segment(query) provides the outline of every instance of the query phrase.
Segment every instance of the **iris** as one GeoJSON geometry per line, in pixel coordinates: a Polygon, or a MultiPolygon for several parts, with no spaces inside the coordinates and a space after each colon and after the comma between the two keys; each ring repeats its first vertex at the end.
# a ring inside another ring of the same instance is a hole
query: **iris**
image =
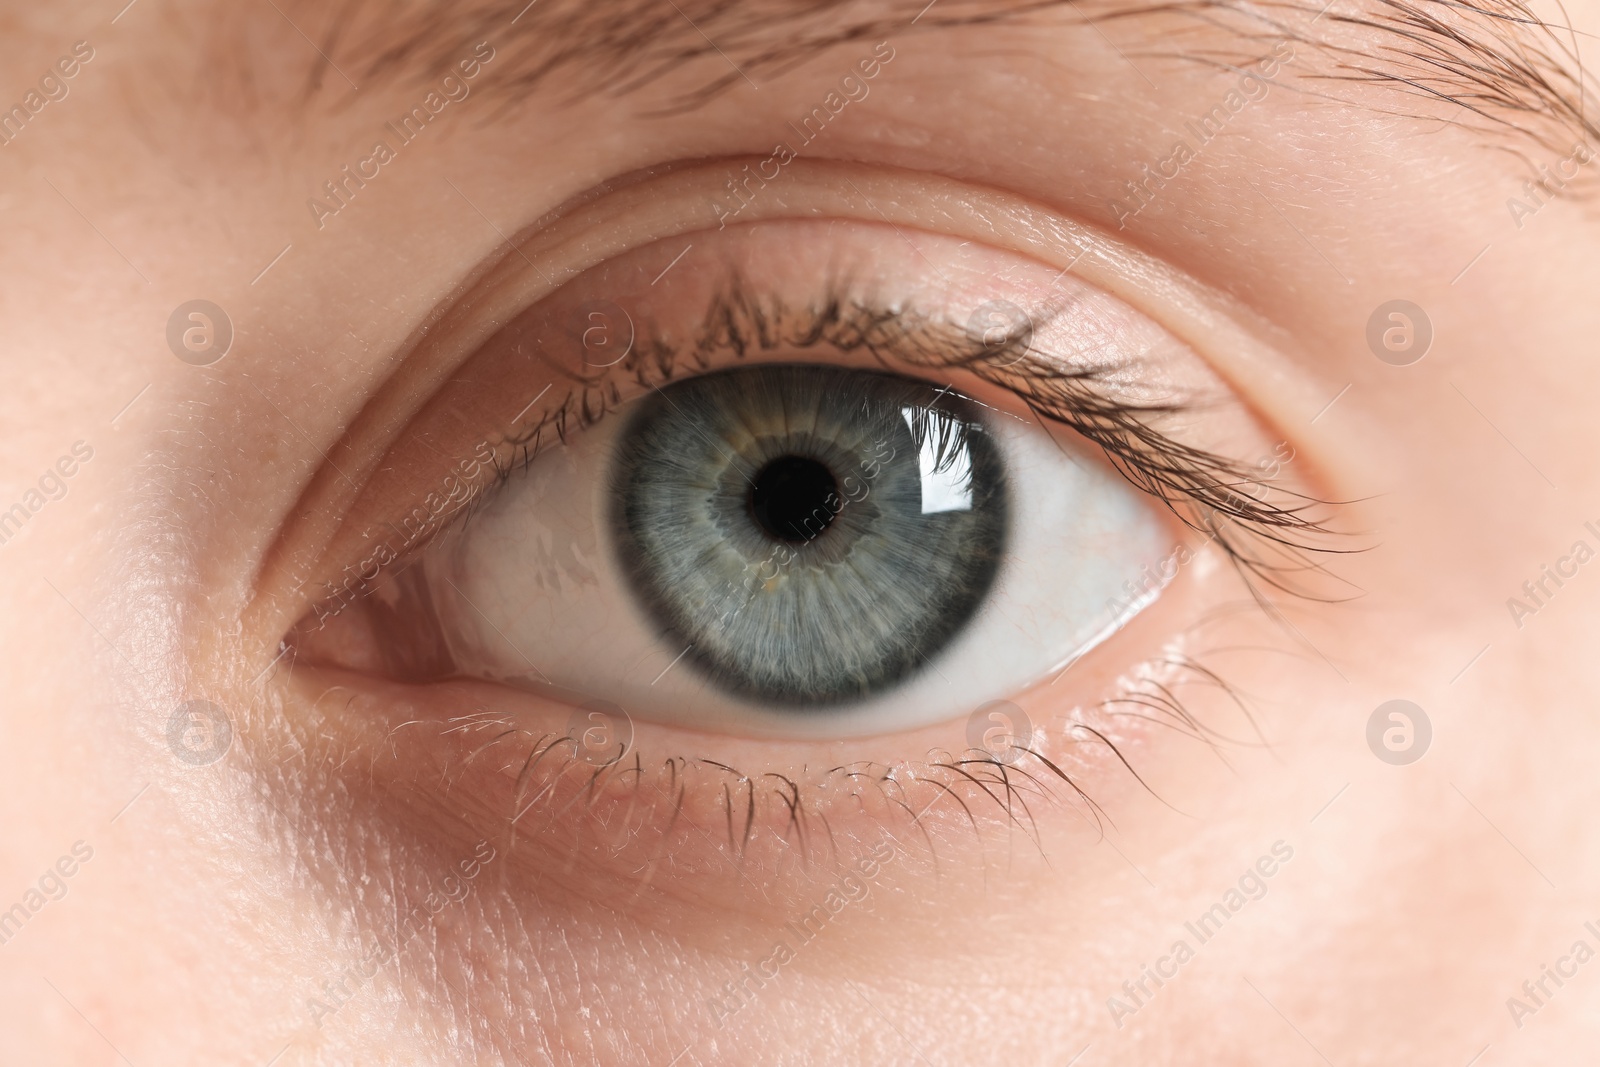
{"type": "Polygon", "coordinates": [[[999,570],[1008,532],[1007,480],[1002,455],[979,406],[947,390],[895,375],[820,366],[769,365],[711,373],[667,386],[640,402],[618,438],[608,485],[610,542],[640,606],[669,642],[684,648],[684,661],[719,689],[759,703],[795,709],[832,706],[879,695],[924,670],[982,606],[999,570]]]}

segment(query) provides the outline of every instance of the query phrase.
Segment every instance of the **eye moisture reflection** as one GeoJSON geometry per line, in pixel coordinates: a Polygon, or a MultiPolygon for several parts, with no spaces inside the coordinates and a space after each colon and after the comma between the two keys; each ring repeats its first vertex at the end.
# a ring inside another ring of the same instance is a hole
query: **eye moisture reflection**
{"type": "Polygon", "coordinates": [[[758,704],[799,709],[839,704],[882,694],[925,668],[969,622],[992,588],[1008,534],[1007,480],[999,451],[974,404],[925,383],[885,374],[809,366],[765,366],[710,374],[669,386],[642,402],[621,433],[611,479],[611,528],[615,551],[645,612],[714,686],[758,704]]]}

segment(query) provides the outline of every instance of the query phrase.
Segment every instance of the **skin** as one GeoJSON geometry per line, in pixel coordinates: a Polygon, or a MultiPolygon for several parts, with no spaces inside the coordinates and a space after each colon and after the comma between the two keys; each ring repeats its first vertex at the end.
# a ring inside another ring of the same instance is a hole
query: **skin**
{"type": "MultiPolygon", "coordinates": [[[[579,272],[627,259],[636,285],[688,243],[719,247],[709,197],[872,48],[860,41],[668,117],[643,114],[721,62],[621,98],[548,82],[508,110],[469,98],[318,229],[304,201],[434,81],[426,74],[356,93],[330,74],[309,102],[299,95],[312,48],[270,8],[247,19],[254,90],[202,32],[208,7],[144,1],[117,19],[7,11],[6,94],[84,38],[96,55],[0,157],[5,507],[81,439],[94,455],[0,552],[8,609],[1,618],[0,908],[20,900],[80,840],[93,852],[0,948],[7,1063],[330,1063],[1575,1063],[1599,1036],[1600,963],[1537,986],[1580,939],[1597,951],[1594,684],[1587,669],[1596,580],[1587,565],[1520,621],[1506,603],[1600,524],[1600,469],[1593,461],[1596,220],[1579,183],[1517,226],[1505,207],[1527,175],[1499,132],[1450,125],[1461,110],[1351,84],[1324,98],[1285,87],[1323,61],[1310,46],[1122,230],[1109,201],[1238,75],[1161,56],[1208,43],[1191,25],[1132,20],[1095,31],[1069,12],[1036,25],[891,35],[896,57],[793,169],[789,191],[759,198],[737,225],[804,217],[833,226],[770,229],[772,260],[825,258],[827,240],[893,245],[894,278],[921,285],[906,240],[930,256],[1006,256],[1022,286],[1062,268],[1164,331],[1189,383],[1218,402],[1176,428],[1249,465],[1284,441],[1294,450],[1279,487],[1338,502],[1312,556],[1329,571],[1259,608],[1213,545],[1153,605],[1054,685],[1011,694],[1097,809],[1047,774],[1025,822],[963,785],[974,814],[925,785],[917,823],[874,790],[860,803],[820,793],[818,769],[862,759],[906,769],[965,747],[965,714],[890,735],[847,739],[746,737],[637,716],[637,752],[790,775],[841,829],[833,848],[786,845],[786,809],[764,794],[747,849],[731,847],[719,788],[697,789],[668,828],[661,787],[560,775],[536,826],[509,831],[515,775],[446,723],[465,703],[559,731],[569,707],[479,682],[412,687],[333,663],[269,666],[328,578],[360,558],[360,533],[437,481],[415,445],[442,386],[503,323],[579,272]],[[1105,712],[1166,649],[1196,656],[1247,697],[1251,719],[1214,687],[1185,686],[1186,708],[1217,742],[1105,712]],[[747,1007],[714,1009],[722,989],[882,843],[892,857],[747,1007]],[[163,332],[174,307],[199,296],[226,308],[237,334],[228,356],[206,368],[175,359],[163,332]],[[1403,368],[1377,360],[1364,332],[1374,308],[1398,298],[1422,305],[1435,331],[1427,357],[1403,368]],[[174,708],[202,696],[227,710],[234,739],[216,763],[177,760],[165,734],[174,708]],[[1367,720],[1389,699],[1415,701],[1432,722],[1425,756],[1397,767],[1368,748],[1367,720]],[[1185,931],[1281,841],[1292,854],[1206,944],[1185,931]],[[536,227],[547,212],[604,182],[675,161],[695,162],[636,195],[536,227]],[[429,921],[342,998],[325,991],[417,906],[429,921]],[[1125,992],[1181,938],[1198,950],[1163,987],[1125,992]],[[1072,721],[1103,724],[1121,752],[1073,741],[1072,721]]],[[[1567,153],[1515,140],[1527,158],[1550,166],[1567,153]]],[[[516,54],[505,43],[478,77],[486,85],[516,54]]],[[[1596,16],[1587,3],[1568,11],[1580,33],[1596,16]]]]}

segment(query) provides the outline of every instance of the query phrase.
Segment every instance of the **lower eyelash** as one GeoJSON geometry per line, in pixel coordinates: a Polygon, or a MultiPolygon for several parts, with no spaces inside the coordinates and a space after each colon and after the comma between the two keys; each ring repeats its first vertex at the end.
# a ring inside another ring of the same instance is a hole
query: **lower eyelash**
{"type": "MultiPolygon", "coordinates": [[[[1070,725],[1049,745],[1030,745],[1012,762],[975,748],[958,754],[935,750],[920,760],[888,764],[861,762],[835,766],[810,778],[767,772],[753,775],[713,759],[676,756],[647,764],[636,748],[613,762],[597,765],[577,756],[578,740],[569,734],[531,731],[509,716],[480,712],[448,719],[445,732],[487,738],[465,757],[451,778],[452,786],[474,761],[501,758],[499,771],[516,771],[516,790],[505,814],[510,843],[557,834],[573,837],[571,844],[599,841],[609,861],[625,854],[647,867],[673,848],[673,833],[688,827],[742,866],[754,849],[787,852],[805,864],[839,858],[829,813],[838,803],[876,811],[886,834],[921,841],[927,860],[937,865],[938,853],[929,823],[934,817],[966,824],[980,843],[995,829],[1019,831],[1042,853],[1034,804],[1071,805],[1102,834],[1109,818],[1078,780],[1063,752],[1077,754],[1079,745],[1104,747],[1110,766],[1121,765],[1147,793],[1167,803],[1134,767],[1106,726],[1083,720],[1070,725]],[[690,796],[699,810],[691,817],[683,809],[690,796]],[[722,833],[713,841],[709,829],[714,822],[722,833]],[[711,781],[690,782],[699,775],[713,776],[711,781]]],[[[1246,745],[1206,726],[1186,708],[1179,691],[1194,684],[1221,691],[1254,728],[1254,721],[1242,695],[1214,671],[1184,655],[1156,658],[1122,691],[1096,705],[1109,718],[1128,718],[1170,727],[1220,753],[1223,745],[1246,745]]]]}
{"type": "MultiPolygon", "coordinates": [[[[799,849],[808,861],[823,858],[811,848],[815,840],[832,840],[832,827],[818,797],[896,812],[931,845],[932,839],[922,824],[941,798],[952,797],[975,832],[983,831],[970,800],[989,799],[1003,823],[1020,829],[1037,844],[1029,799],[1050,800],[1051,778],[1062,784],[1099,820],[1100,810],[1068,773],[1040,753],[1038,772],[983,753],[895,765],[857,763],[833,767],[811,783],[773,772],[752,775],[708,758],[671,757],[648,769],[638,755],[599,769],[563,749],[575,743],[569,736],[520,731],[505,717],[466,717],[451,728],[460,731],[494,731],[495,739],[476,754],[488,756],[500,747],[526,748],[525,766],[557,753],[538,779],[529,778],[511,821],[514,836],[529,814],[541,808],[539,822],[527,832],[534,835],[572,828],[569,815],[577,808],[593,818],[602,793],[619,786],[629,790],[622,820],[628,834],[608,847],[618,852],[651,836],[665,840],[681,822],[691,774],[710,773],[722,779],[720,785],[695,784],[697,796],[710,785],[725,836],[719,847],[742,860],[769,837],[799,849]],[[574,770],[574,787],[564,796],[554,787],[574,770]],[[635,811],[646,816],[635,827],[628,824],[635,811]]],[[[613,807],[624,801],[612,796],[606,803],[613,807]]]]}

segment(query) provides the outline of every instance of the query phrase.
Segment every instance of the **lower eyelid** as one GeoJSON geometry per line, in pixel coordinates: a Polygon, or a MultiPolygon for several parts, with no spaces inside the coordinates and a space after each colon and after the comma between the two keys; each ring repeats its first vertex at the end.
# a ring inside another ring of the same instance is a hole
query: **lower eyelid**
{"type": "MultiPolygon", "coordinates": [[[[290,678],[305,704],[317,703],[318,717],[306,729],[329,747],[328,760],[368,768],[376,786],[430,826],[445,809],[466,822],[466,835],[505,844],[544,878],[563,868],[570,892],[628,897],[638,892],[638,869],[658,853],[671,857],[651,892],[695,899],[728,891],[730,907],[746,907],[751,884],[778,879],[779,856],[795,859],[798,833],[808,833],[809,858],[826,871],[835,844],[887,837],[922,866],[936,853],[957,856],[1024,834],[1069,832],[1082,846],[1092,842],[1105,813],[1128,795],[1164,788],[1148,747],[1202,729],[1217,745],[1251,741],[1251,726],[1215,678],[1196,671],[1170,637],[1174,623],[1215,602],[1219,583],[1238,593],[1228,567],[1205,549],[1179,569],[1157,610],[1139,616],[1095,655],[1012,701],[1031,722],[1029,750],[1001,769],[985,751],[979,715],[902,734],[843,742],[752,741],[635,721],[626,726],[633,739],[619,764],[596,776],[613,757],[606,747],[579,756],[576,740],[586,722],[573,695],[558,702],[473,680],[415,686],[299,663],[290,678]],[[575,858],[567,851],[596,833],[610,833],[612,844],[575,858]],[[750,784],[758,812],[746,841],[750,784]],[[735,869],[747,871],[745,883],[722,885],[735,869]],[[803,798],[803,814],[792,814],[796,786],[803,798]]],[[[781,900],[809,884],[790,880],[773,887],[781,900]]],[[[1180,740],[1181,753],[1204,753],[1205,745],[1180,740]]]]}
{"type": "Polygon", "coordinates": [[[1134,793],[1161,796],[1165,778],[1150,746],[1178,743],[1186,756],[1250,740],[1249,725],[1211,674],[1196,670],[1168,640],[1172,615],[1191,616],[1228,569],[1197,559],[1176,577],[1163,617],[1142,616],[1108,644],[1106,662],[1077,664],[1058,681],[1014,698],[1033,722],[1029,750],[1000,762],[981,748],[982,729],[963,721],[856,742],[759,742],[636,722],[620,762],[606,748],[580,755],[581,708],[473,681],[410,686],[341,671],[298,665],[290,680],[304,713],[309,764],[357,766],[382,799],[384,817],[426,835],[445,835],[452,855],[463,841],[489,840],[506,858],[513,885],[544,896],[623,908],[642,921],[681,925],[688,911],[759,925],[782,923],[879,841],[897,850],[897,878],[934,878],[949,866],[1018,848],[1043,854],[1069,844],[1089,848],[1134,793]]]}

